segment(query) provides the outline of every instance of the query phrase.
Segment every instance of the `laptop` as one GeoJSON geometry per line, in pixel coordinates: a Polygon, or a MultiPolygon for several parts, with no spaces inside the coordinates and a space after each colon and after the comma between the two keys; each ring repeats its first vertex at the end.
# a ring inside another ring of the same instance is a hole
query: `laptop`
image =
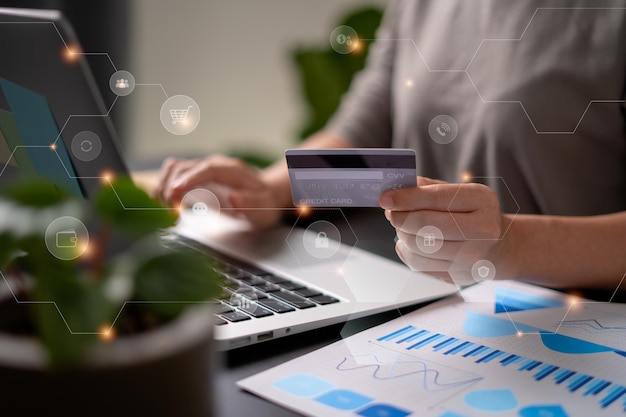
{"type": "MultiPolygon", "coordinates": [[[[280,226],[268,231],[255,231],[247,224],[214,211],[200,216],[184,216],[177,227],[163,232],[163,245],[170,247],[187,247],[205,254],[208,262],[217,259],[225,278],[223,292],[215,301],[215,340],[220,351],[236,348],[435,299],[455,292],[457,288],[427,275],[411,271],[404,265],[341,242],[334,242],[335,251],[332,256],[322,257],[309,249],[321,236],[309,228],[280,226]]],[[[103,173],[127,174],[127,168],[116,144],[117,138],[106,107],[83,55],[71,52],[80,50],[77,38],[69,24],[58,11],[0,8],[0,155],[2,166],[0,187],[30,170],[53,181],[80,196],[91,199],[100,186],[103,173]],[[87,134],[78,149],[74,139],[87,134]],[[50,144],[56,140],[56,152],[50,152],[50,144]]]]}

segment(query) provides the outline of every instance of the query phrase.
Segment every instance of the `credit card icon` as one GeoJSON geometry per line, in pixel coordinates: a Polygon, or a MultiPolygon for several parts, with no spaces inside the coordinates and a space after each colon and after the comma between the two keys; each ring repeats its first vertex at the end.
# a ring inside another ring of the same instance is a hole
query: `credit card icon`
{"type": "Polygon", "coordinates": [[[379,196],[387,190],[417,186],[415,150],[409,149],[371,149],[351,148],[349,149],[292,149],[285,152],[289,173],[293,202],[297,206],[320,207],[378,207],[379,196]]]}

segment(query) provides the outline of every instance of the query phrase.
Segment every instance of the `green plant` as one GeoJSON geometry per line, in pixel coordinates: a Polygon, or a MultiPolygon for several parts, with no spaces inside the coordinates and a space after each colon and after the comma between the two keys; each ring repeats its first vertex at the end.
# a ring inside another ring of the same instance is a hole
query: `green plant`
{"type": "Polygon", "coordinates": [[[348,89],[354,75],[364,67],[367,54],[371,43],[382,18],[382,10],[375,8],[365,8],[351,12],[342,18],[338,24],[352,27],[358,34],[362,46],[352,53],[343,55],[336,52],[329,45],[323,48],[296,48],[292,53],[292,58],[300,75],[302,95],[306,102],[308,115],[304,127],[300,129],[299,136],[303,139],[322,129],[338,107],[342,96],[348,89]]]}
{"type": "Polygon", "coordinates": [[[7,284],[11,281],[14,294],[27,308],[28,319],[21,316],[17,326],[3,325],[14,332],[36,334],[44,345],[52,368],[65,368],[79,366],[90,346],[116,333],[133,333],[153,327],[172,319],[191,303],[203,302],[220,292],[218,274],[207,258],[193,251],[166,251],[159,243],[158,230],[174,225],[175,216],[127,179],[120,178],[102,187],[93,204],[74,198],[43,181],[23,183],[3,191],[0,196],[0,266],[7,284]],[[48,226],[53,219],[69,215],[83,220],[90,225],[97,225],[91,233],[89,248],[85,254],[74,260],[60,260],[48,250],[44,237],[48,226]],[[126,247],[121,253],[115,253],[121,237],[126,247]]]}

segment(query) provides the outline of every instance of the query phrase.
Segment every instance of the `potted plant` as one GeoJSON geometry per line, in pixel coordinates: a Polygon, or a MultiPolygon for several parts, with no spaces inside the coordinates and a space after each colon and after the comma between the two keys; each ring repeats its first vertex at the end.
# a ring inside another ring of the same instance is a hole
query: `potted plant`
{"type": "Polygon", "coordinates": [[[213,320],[207,300],[219,293],[219,274],[205,256],[189,250],[167,250],[159,242],[158,231],[173,225],[176,217],[125,178],[105,183],[93,203],[75,199],[43,181],[17,185],[0,193],[0,369],[0,385],[2,389],[2,414],[9,416],[59,415],[68,416],[206,416],[212,414],[210,349],[213,320]],[[82,245],[75,229],[62,230],[55,236],[60,254],[50,249],[49,235],[52,222],[67,216],[93,226],[88,245],[82,245]],[[81,256],[66,256],[68,250],[78,250],[81,256]]]}

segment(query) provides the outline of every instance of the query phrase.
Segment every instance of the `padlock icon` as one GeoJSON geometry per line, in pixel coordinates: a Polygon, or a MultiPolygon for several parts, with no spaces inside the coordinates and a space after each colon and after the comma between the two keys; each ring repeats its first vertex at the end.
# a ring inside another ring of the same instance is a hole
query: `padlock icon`
{"type": "Polygon", "coordinates": [[[329,240],[326,233],[324,232],[319,232],[316,237],[315,242],[315,248],[318,249],[325,249],[329,248],[329,240]]]}

